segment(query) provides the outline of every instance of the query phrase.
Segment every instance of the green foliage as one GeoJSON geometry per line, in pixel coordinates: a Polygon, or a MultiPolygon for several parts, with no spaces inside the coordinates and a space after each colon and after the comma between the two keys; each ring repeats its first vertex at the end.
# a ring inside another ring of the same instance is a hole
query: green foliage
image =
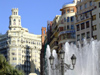
{"type": "Polygon", "coordinates": [[[2,55],[0,53],[0,75],[24,75],[24,72],[22,71],[20,71],[11,66],[6,60],[6,58],[2,55]]]}

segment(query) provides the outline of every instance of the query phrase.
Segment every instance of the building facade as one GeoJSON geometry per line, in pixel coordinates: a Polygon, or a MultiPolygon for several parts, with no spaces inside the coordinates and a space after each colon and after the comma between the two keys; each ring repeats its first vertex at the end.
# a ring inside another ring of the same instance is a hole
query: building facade
{"type": "Polygon", "coordinates": [[[52,25],[51,34],[48,35],[52,35],[50,37],[50,45],[49,43],[51,50],[55,49],[57,52],[58,54],[59,50],[61,50],[63,46],[66,42],[73,43],[75,44],[75,20],[76,22],[75,18],[76,8],[76,3],[75,2],[70,4],[65,4],[62,8],[61,10],[60,8],[61,14],[62,15],[56,15],[52,22],[52,25]]]}
{"type": "Polygon", "coordinates": [[[25,73],[27,75],[30,73],[37,73],[35,74],[40,75],[40,58],[41,42],[41,35],[37,35],[30,33],[29,33],[28,29],[22,27],[21,24],[21,18],[18,14],[18,8],[14,8],[16,9],[12,9],[12,14],[9,18],[9,30],[5,33],[7,34],[1,35],[0,36],[0,52],[2,55],[3,53],[9,63],[15,67],[19,69],[22,69],[25,73]]]}
{"type": "MultiPolygon", "coordinates": [[[[51,51],[55,49],[56,50],[57,49],[58,49],[58,32],[59,34],[58,30],[59,31],[58,27],[58,23],[60,19],[60,15],[56,15],[52,22],[51,32],[52,33],[48,35],[52,35],[50,37],[50,41],[49,46],[50,44],[51,51]]],[[[57,50],[57,51],[58,51],[58,50],[57,50]]]]}
{"type": "Polygon", "coordinates": [[[92,26],[92,12],[94,8],[95,5],[94,4],[93,0],[85,0],[81,1],[83,0],[78,0],[77,3],[76,7],[77,9],[76,16],[75,14],[76,18],[76,21],[75,26],[76,24],[75,28],[76,26],[76,43],[77,45],[79,40],[81,44],[83,47],[83,41],[85,37],[89,43],[89,41],[90,41],[93,35],[92,26]]]}
{"type": "Polygon", "coordinates": [[[100,0],[94,0],[94,2],[95,6],[93,11],[92,12],[92,24],[93,36],[94,39],[100,40],[100,0]]]}
{"type": "MultiPolygon", "coordinates": [[[[49,24],[47,24],[47,38],[45,40],[47,44],[47,41],[50,46],[51,51],[55,49],[58,54],[58,58],[59,56],[59,52],[63,47],[63,45],[67,42],[72,43],[77,45],[78,48],[79,44],[80,41],[81,46],[84,46],[83,43],[84,45],[83,41],[84,43],[83,39],[84,41],[85,37],[88,43],[90,42],[92,38],[96,40],[100,40],[100,20],[99,22],[100,18],[100,0],[74,0],[74,2],[69,4],[65,4],[62,8],[61,10],[60,8],[61,14],[62,15],[56,15],[53,20],[51,26],[49,22],[49,24]]],[[[46,72],[48,71],[43,70],[46,72]]],[[[46,62],[43,63],[46,64],[46,62]]]]}
{"type": "Polygon", "coordinates": [[[59,44],[58,42],[59,46],[58,44],[60,51],[62,49],[63,45],[67,42],[75,44],[75,24],[76,20],[75,19],[76,8],[76,4],[74,1],[73,3],[67,4],[64,5],[62,9],[60,9],[61,13],[62,13],[60,21],[60,24],[58,25],[59,31],[58,38],[59,36],[59,44]]]}
{"type": "Polygon", "coordinates": [[[46,32],[46,27],[42,27],[41,32],[42,32],[41,35],[42,40],[41,38],[42,46],[42,47],[40,55],[41,56],[40,59],[40,65],[41,63],[40,70],[41,68],[40,74],[43,75],[44,75],[44,69],[45,61],[44,63],[45,57],[45,45],[46,35],[47,37],[46,32]]]}

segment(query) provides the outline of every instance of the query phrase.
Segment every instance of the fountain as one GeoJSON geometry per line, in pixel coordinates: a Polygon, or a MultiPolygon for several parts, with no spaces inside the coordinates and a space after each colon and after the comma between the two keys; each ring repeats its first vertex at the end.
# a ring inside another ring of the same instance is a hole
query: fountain
{"type": "MultiPolygon", "coordinates": [[[[74,70],[67,70],[67,72],[65,72],[65,75],[100,75],[100,58],[99,60],[100,56],[100,41],[95,40],[91,40],[90,43],[87,43],[86,39],[85,41],[84,39],[84,44],[82,48],[79,43],[79,48],[75,47],[77,46],[73,44],[68,44],[70,43],[66,42],[63,48],[65,51],[65,58],[64,62],[68,64],[71,64],[71,59],[69,58],[73,55],[71,54],[75,54],[75,55],[77,58],[75,68],[74,70]]],[[[51,52],[50,54],[50,49],[48,45],[47,50],[46,56],[48,67],[47,65],[48,73],[47,75],[60,75],[60,68],[57,70],[52,70],[50,64],[49,59],[51,52]]],[[[52,53],[55,58],[54,66],[56,63],[56,65],[60,63],[60,59],[59,61],[55,50],[53,50],[53,53],[52,53]]],[[[55,66],[54,67],[55,69],[55,66]]]]}

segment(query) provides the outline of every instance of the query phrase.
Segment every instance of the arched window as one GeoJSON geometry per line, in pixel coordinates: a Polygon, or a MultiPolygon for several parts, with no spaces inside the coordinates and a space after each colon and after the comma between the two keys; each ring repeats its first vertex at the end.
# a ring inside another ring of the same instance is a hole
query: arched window
{"type": "Polygon", "coordinates": [[[45,30],[44,33],[45,35],[45,30]]]}
{"type": "Polygon", "coordinates": [[[16,14],[17,16],[17,11],[16,14]]]}
{"type": "Polygon", "coordinates": [[[16,21],[16,19],[12,20],[15,21],[16,21]]]}
{"type": "Polygon", "coordinates": [[[15,11],[14,14],[15,16],[15,11]]]}

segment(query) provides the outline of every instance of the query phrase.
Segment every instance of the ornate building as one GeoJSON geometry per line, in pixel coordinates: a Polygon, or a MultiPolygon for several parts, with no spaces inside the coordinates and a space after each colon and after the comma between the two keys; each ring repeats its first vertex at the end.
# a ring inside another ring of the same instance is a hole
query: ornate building
{"type": "Polygon", "coordinates": [[[21,18],[18,14],[18,8],[16,9],[17,8],[13,9],[12,10],[12,14],[9,18],[9,30],[5,33],[7,34],[2,35],[4,34],[0,34],[0,52],[2,55],[3,53],[9,63],[15,67],[19,69],[22,69],[25,73],[27,75],[30,73],[37,73],[35,74],[40,75],[40,58],[41,42],[41,35],[37,35],[29,33],[28,29],[22,27],[21,24],[21,18]]]}
{"type": "Polygon", "coordinates": [[[75,19],[76,7],[75,8],[76,4],[75,2],[71,2],[73,3],[63,5],[62,9],[60,9],[61,13],[61,15],[56,15],[52,22],[51,34],[50,41],[50,45],[49,43],[51,50],[55,50],[54,49],[58,52],[57,53],[62,49],[63,45],[67,42],[75,44],[75,22],[76,20],[75,19]]]}

